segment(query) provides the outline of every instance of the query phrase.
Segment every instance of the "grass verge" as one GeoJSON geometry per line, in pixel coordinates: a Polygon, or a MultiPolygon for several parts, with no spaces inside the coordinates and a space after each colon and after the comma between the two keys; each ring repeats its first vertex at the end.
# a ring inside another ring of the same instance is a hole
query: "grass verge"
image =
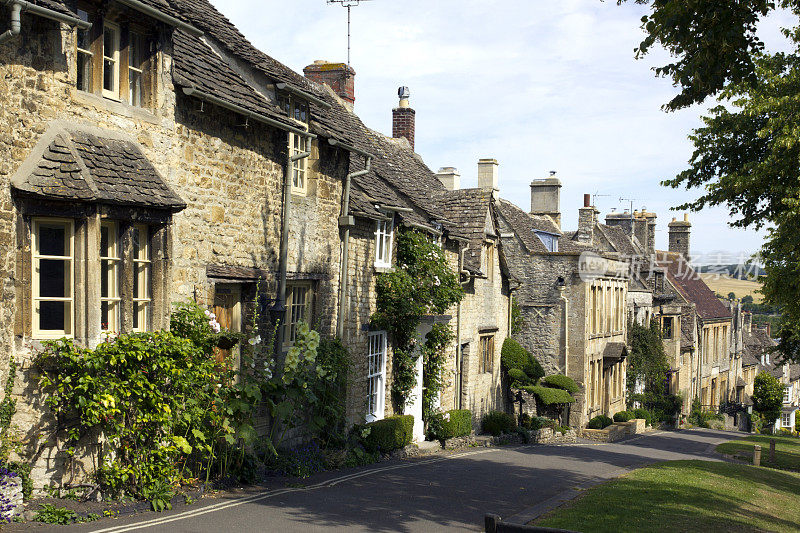
{"type": "Polygon", "coordinates": [[[535,521],[534,525],[587,532],[765,531],[800,531],[800,507],[796,502],[800,487],[800,474],[731,463],[690,460],[665,462],[635,470],[624,476],[587,490],[581,497],[535,521]]]}
{"type": "Polygon", "coordinates": [[[800,439],[795,437],[756,435],[720,444],[716,448],[717,452],[734,456],[745,461],[752,463],[753,448],[756,444],[761,445],[761,465],[786,470],[800,471],[800,439]],[[769,449],[771,440],[775,440],[776,444],[775,463],[769,462],[769,449]]]}

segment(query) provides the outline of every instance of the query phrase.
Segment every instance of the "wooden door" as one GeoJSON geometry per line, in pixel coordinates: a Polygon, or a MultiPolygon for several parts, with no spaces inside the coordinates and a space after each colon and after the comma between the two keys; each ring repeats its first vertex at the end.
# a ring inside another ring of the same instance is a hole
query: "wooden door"
{"type": "MultiPolygon", "coordinates": [[[[214,302],[214,313],[219,323],[223,329],[235,332],[241,332],[241,291],[238,285],[218,285],[215,287],[214,302]]],[[[238,345],[231,349],[227,349],[215,348],[215,356],[218,362],[222,363],[228,361],[238,366],[239,347],[238,345]]]]}

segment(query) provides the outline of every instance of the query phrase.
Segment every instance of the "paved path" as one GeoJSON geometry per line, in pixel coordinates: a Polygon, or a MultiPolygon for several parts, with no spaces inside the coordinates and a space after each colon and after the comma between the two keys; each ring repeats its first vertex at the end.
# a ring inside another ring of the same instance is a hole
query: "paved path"
{"type": "Polygon", "coordinates": [[[714,459],[713,448],[718,443],[735,438],[735,433],[707,430],[685,430],[677,432],[656,432],[614,444],[540,445],[476,449],[457,454],[383,463],[370,467],[322,474],[306,480],[305,488],[287,487],[254,490],[240,495],[204,500],[178,510],[64,528],[59,531],[118,533],[129,531],[162,532],[200,532],[389,531],[414,532],[482,530],[484,513],[491,512],[506,517],[526,518],[533,509],[557,505],[562,497],[574,490],[620,474],[629,469],[657,461],[681,459],[714,459]]]}

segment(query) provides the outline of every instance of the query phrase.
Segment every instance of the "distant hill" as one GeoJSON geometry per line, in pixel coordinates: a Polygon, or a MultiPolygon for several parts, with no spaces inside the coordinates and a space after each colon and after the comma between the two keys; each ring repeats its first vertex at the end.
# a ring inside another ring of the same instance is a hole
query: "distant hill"
{"type": "Polygon", "coordinates": [[[727,298],[728,293],[733,292],[739,299],[747,295],[752,296],[755,303],[762,303],[763,297],[758,291],[761,287],[761,283],[757,281],[735,279],[729,276],[712,273],[701,273],[700,276],[705,282],[714,292],[727,298]]]}
{"type": "Polygon", "coordinates": [[[695,270],[701,273],[708,273],[727,274],[729,277],[739,279],[750,279],[762,276],[767,273],[761,266],[749,264],[726,264],[708,265],[696,266],[695,270]]]}

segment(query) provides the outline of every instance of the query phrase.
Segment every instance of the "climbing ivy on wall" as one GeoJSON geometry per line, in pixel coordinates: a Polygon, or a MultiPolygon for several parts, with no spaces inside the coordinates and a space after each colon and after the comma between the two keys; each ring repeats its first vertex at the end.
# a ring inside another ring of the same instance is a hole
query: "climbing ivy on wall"
{"type": "Polygon", "coordinates": [[[454,337],[452,330],[448,324],[439,323],[433,325],[431,331],[427,334],[425,343],[422,348],[423,364],[423,418],[426,422],[435,410],[434,402],[443,388],[447,385],[445,377],[446,349],[454,337]]]}
{"type": "Polygon", "coordinates": [[[389,332],[393,348],[392,375],[392,400],[396,412],[401,412],[410,398],[416,381],[415,365],[421,350],[416,349],[416,333],[422,317],[431,314],[441,314],[463,298],[463,290],[459,282],[458,274],[448,264],[443,250],[426,235],[418,231],[406,229],[397,232],[397,266],[394,271],[382,274],[377,278],[377,309],[372,318],[374,325],[389,332]]]}

